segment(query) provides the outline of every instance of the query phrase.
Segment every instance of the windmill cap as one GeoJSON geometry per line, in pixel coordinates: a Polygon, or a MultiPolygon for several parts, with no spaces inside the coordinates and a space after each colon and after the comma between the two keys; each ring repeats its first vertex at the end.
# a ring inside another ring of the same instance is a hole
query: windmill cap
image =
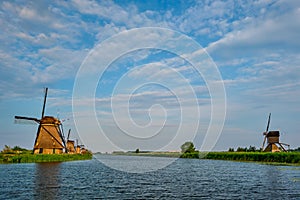
{"type": "Polygon", "coordinates": [[[267,134],[268,137],[279,137],[280,133],[279,131],[269,131],[267,134]]]}
{"type": "Polygon", "coordinates": [[[50,116],[46,116],[42,118],[41,121],[42,124],[50,123],[51,124],[61,124],[60,120],[57,119],[57,118],[50,116]]]}

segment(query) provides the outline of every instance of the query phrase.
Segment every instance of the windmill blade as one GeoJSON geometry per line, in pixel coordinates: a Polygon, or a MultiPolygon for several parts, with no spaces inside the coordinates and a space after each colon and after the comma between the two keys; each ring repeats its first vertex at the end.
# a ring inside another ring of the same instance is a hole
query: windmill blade
{"type": "Polygon", "coordinates": [[[270,112],[268,119],[268,120],[266,131],[266,135],[269,129],[270,121],[271,117],[271,113],[270,112]]]}
{"type": "Polygon", "coordinates": [[[67,141],[68,141],[70,136],[71,130],[70,128],[68,132],[67,141]]]}
{"type": "Polygon", "coordinates": [[[45,108],[47,96],[48,88],[45,88],[45,92],[44,101],[43,103],[42,114],[41,118],[45,117],[44,116],[45,108]]]}
{"type": "Polygon", "coordinates": [[[285,143],[280,143],[280,144],[290,147],[290,145],[285,143]]]}
{"type": "Polygon", "coordinates": [[[28,117],[19,116],[15,116],[15,119],[21,119],[28,120],[32,120],[37,122],[41,121],[36,118],[28,117]]]}
{"type": "Polygon", "coordinates": [[[15,123],[18,124],[35,124],[40,122],[41,121],[36,118],[29,117],[15,116],[15,123]]]}
{"type": "Polygon", "coordinates": [[[63,139],[63,140],[65,144],[65,137],[63,128],[63,124],[60,124],[60,129],[61,135],[63,139]]]}
{"type": "Polygon", "coordinates": [[[265,135],[262,147],[262,152],[264,149],[264,147],[266,140],[267,135],[265,135]]]}
{"type": "Polygon", "coordinates": [[[37,122],[39,122],[41,121],[36,118],[28,117],[19,116],[15,116],[15,120],[16,119],[29,120],[37,122]]]}

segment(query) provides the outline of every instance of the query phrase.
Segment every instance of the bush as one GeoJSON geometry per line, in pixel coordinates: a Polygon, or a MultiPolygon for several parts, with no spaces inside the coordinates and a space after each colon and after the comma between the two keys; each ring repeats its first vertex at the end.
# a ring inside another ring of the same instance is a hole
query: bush
{"type": "Polygon", "coordinates": [[[188,158],[199,159],[199,152],[197,151],[193,151],[195,152],[184,153],[179,157],[181,158],[188,158]]]}

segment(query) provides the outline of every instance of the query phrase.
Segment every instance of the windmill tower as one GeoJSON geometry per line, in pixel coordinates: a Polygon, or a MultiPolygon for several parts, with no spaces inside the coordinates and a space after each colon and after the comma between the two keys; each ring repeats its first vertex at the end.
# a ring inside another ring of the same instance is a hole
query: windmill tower
{"type": "Polygon", "coordinates": [[[75,146],[75,141],[73,140],[69,140],[71,130],[70,128],[68,134],[67,138],[67,142],[66,146],[67,150],[67,153],[72,154],[76,153],[75,146]]]}
{"type": "Polygon", "coordinates": [[[289,145],[288,144],[280,143],[279,140],[280,132],[278,131],[269,131],[270,120],[271,118],[271,114],[270,112],[268,119],[267,127],[265,132],[262,134],[265,136],[263,141],[262,150],[265,152],[276,152],[285,151],[286,153],[286,149],[282,146],[284,145],[289,147],[289,145]],[[265,143],[267,140],[267,145],[265,149],[264,148],[265,143]]]}
{"type": "Polygon", "coordinates": [[[52,116],[44,116],[46,101],[47,96],[48,88],[46,88],[45,91],[44,101],[42,110],[42,114],[41,119],[34,118],[30,117],[15,116],[15,120],[23,122],[27,121],[31,121],[35,122],[39,124],[36,137],[34,144],[33,151],[34,154],[59,154],[63,153],[66,145],[65,144],[62,133],[62,123],[56,118],[52,116]]]}

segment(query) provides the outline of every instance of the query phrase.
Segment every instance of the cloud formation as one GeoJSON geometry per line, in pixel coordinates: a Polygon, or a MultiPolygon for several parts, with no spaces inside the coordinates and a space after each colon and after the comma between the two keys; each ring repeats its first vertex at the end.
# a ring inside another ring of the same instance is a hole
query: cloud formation
{"type": "MultiPolygon", "coordinates": [[[[300,31],[300,4],[298,0],[284,1],[280,0],[234,1],[185,1],[167,2],[160,4],[153,2],[144,3],[139,1],[124,2],[104,1],[84,1],[74,0],[69,2],[59,1],[48,2],[44,1],[1,1],[0,6],[0,109],[11,107],[4,115],[12,117],[18,104],[25,99],[41,100],[42,88],[46,86],[50,87],[57,97],[49,100],[49,112],[59,109],[68,114],[72,113],[71,106],[71,96],[76,73],[90,50],[98,44],[123,31],[143,27],[158,27],[169,28],[187,35],[202,45],[219,67],[227,91],[228,105],[227,121],[223,135],[231,137],[231,132],[258,133],[264,126],[266,113],[274,111],[274,128],[283,127],[292,135],[285,142],[296,145],[295,141],[300,140],[297,134],[300,130],[297,124],[299,119],[300,73],[300,44],[298,39],[300,31]]],[[[128,73],[128,78],[138,81],[141,76],[149,80],[170,80],[178,93],[184,94],[185,90],[180,80],[176,80],[176,72],[183,75],[186,81],[194,88],[205,119],[210,117],[210,98],[205,81],[184,59],[175,56],[168,52],[141,50],[124,55],[111,64],[103,78],[99,82],[95,100],[99,107],[97,111],[99,116],[109,116],[109,102],[114,98],[118,99],[117,103],[120,108],[125,105],[122,100],[128,98],[125,93],[120,93],[113,97],[109,96],[121,74],[128,73]]],[[[164,102],[168,108],[177,108],[176,100],[169,91],[149,86],[134,92],[132,102],[136,116],[144,116],[151,103],[164,102]]],[[[223,144],[219,145],[221,149],[234,145],[227,138],[223,144]]],[[[136,40],[147,39],[150,34],[136,35],[136,40]]],[[[257,142],[257,134],[248,138],[252,144],[257,142]]],[[[30,104],[26,110],[30,113],[36,105],[30,104]]],[[[158,107],[153,107],[153,115],[160,112],[158,107]]],[[[88,98],[83,102],[74,102],[84,104],[93,102],[88,98]]],[[[237,135],[235,141],[242,141],[243,137],[237,135]]],[[[5,125],[5,130],[14,130],[11,126],[5,125]]],[[[128,81],[123,89],[131,89],[128,81]]],[[[124,41],[124,46],[136,41],[124,41]]]]}

